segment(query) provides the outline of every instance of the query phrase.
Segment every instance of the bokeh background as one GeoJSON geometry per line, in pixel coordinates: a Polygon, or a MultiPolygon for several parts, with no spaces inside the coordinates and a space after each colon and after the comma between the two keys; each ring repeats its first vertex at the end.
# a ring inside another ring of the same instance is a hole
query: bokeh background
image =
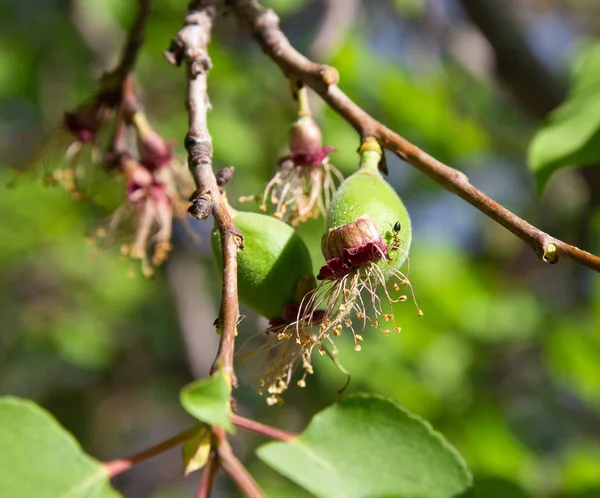
{"type": "MultiPolygon", "coordinates": [[[[119,48],[137,10],[134,0],[1,0],[0,15],[0,393],[29,397],[50,410],[79,440],[87,452],[100,459],[113,459],[150,446],[189,426],[192,421],[178,405],[178,390],[188,382],[206,375],[219,343],[212,324],[217,312],[219,281],[207,243],[210,221],[193,225],[203,239],[196,245],[177,229],[173,256],[151,281],[141,276],[137,265],[120,257],[118,245],[99,252],[85,240],[102,223],[123,196],[124,185],[98,170],[94,173],[108,188],[106,203],[75,202],[63,189],[43,186],[44,173],[62,165],[60,144],[37,154],[39,144],[57,130],[62,114],[93,93],[96,77],[117,61],[119,48]],[[39,156],[33,167],[24,166],[33,153],[39,156]]],[[[390,180],[407,205],[415,224],[410,277],[425,317],[419,318],[407,302],[396,313],[402,334],[388,336],[366,330],[362,352],[355,353],[349,340],[340,342],[340,360],[352,375],[349,392],[365,390],[389,395],[428,420],[459,449],[476,475],[478,497],[600,497],[600,277],[567,261],[544,266],[520,240],[398,159],[388,154],[390,180]]],[[[583,48],[600,34],[600,4],[594,0],[405,0],[333,1],[279,0],[264,3],[279,10],[285,32],[299,49],[339,68],[342,88],[372,114],[439,159],[467,173],[474,185],[528,220],[564,240],[600,253],[600,169],[560,170],[540,198],[525,159],[529,140],[544,118],[567,94],[569,66],[583,48]]],[[[295,112],[287,83],[230,15],[218,23],[210,51],[215,66],[208,77],[213,108],[209,118],[216,166],[234,165],[237,173],[229,188],[230,197],[261,192],[286,144],[287,131],[295,112]]],[[[184,72],[168,65],[160,55],[181,25],[187,2],[179,0],[155,0],[135,78],[152,124],[167,138],[182,142],[186,129],[184,72]]],[[[245,381],[236,392],[241,413],[291,430],[301,430],[315,412],[337,400],[344,376],[324,358],[316,358],[316,372],[305,389],[290,388],[284,407],[269,407],[245,381]]],[[[116,478],[115,485],[127,497],[192,497],[199,475],[182,478],[179,452],[175,449],[116,478]]],[[[345,175],[356,168],[357,135],[333,112],[314,104],[327,144],[337,148],[331,159],[345,175]]],[[[270,497],[298,497],[307,495],[252,456],[261,438],[239,433],[234,446],[270,497]]],[[[318,249],[322,220],[301,229],[313,252],[315,268],[323,262],[318,249]]],[[[246,309],[240,338],[261,330],[265,323],[246,309]]],[[[236,496],[236,490],[221,476],[215,496],[236,496]]],[[[251,378],[251,368],[238,360],[241,380],[251,378]]]]}

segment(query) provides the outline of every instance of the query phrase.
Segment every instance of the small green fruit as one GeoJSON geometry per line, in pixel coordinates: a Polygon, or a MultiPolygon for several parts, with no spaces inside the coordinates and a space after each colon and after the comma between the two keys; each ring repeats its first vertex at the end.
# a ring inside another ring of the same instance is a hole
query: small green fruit
{"type": "MultiPolygon", "coordinates": [[[[238,253],[238,297],[244,304],[266,318],[277,319],[284,316],[284,310],[287,305],[299,303],[304,294],[314,286],[314,279],[310,254],[303,240],[295,230],[278,219],[262,214],[231,210],[233,221],[244,235],[244,249],[238,253]]],[[[222,252],[219,231],[215,228],[212,233],[211,242],[214,257],[218,267],[222,271],[222,252]]]]}
{"type": "Polygon", "coordinates": [[[353,334],[355,351],[361,351],[363,338],[357,331],[362,332],[369,322],[371,327],[381,329],[385,335],[401,330],[394,321],[394,303],[407,301],[407,296],[400,293],[401,286],[408,286],[414,296],[410,282],[400,267],[407,258],[411,240],[411,224],[406,208],[395,191],[382,177],[377,168],[381,155],[381,149],[375,141],[364,143],[360,150],[360,169],[341,185],[333,200],[327,217],[325,231],[322,240],[322,251],[327,263],[321,268],[317,278],[325,282],[316,291],[321,294],[312,302],[325,302],[325,309],[319,336],[312,343],[321,345],[323,340],[330,338],[330,330],[336,336],[340,336],[345,328],[353,334]],[[393,280],[393,285],[387,287],[385,282],[393,280]]]}
{"type": "MultiPolygon", "coordinates": [[[[370,259],[368,254],[392,257],[380,257],[382,269],[386,277],[390,275],[385,269],[388,265],[398,269],[406,259],[412,238],[410,217],[401,199],[391,186],[384,180],[376,167],[381,157],[377,151],[367,150],[361,153],[360,169],[344,181],[334,197],[327,215],[325,230],[322,240],[322,252],[327,261],[338,258],[351,267],[359,267],[361,262],[370,259]]],[[[331,278],[353,268],[333,269],[334,275],[327,276],[322,272],[321,278],[331,278]]]]}

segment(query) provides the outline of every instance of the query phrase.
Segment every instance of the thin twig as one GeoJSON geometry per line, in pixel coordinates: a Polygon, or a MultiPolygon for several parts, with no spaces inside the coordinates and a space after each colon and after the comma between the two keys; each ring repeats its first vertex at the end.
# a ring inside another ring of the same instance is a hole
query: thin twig
{"type": "Polygon", "coordinates": [[[395,153],[402,159],[415,167],[448,190],[459,196],[510,231],[529,245],[544,262],[555,263],[562,257],[568,258],[586,267],[600,272],[600,257],[594,255],[555,238],[533,226],[490,198],[470,184],[465,174],[442,163],[397,134],[375,119],[355,103],[337,86],[339,75],[335,68],[313,62],[294,49],[279,27],[279,20],[274,11],[263,8],[257,0],[232,0],[233,7],[238,17],[248,28],[263,50],[281,69],[286,77],[301,80],[319,94],[328,105],[353,126],[363,139],[369,136],[375,137],[383,147],[395,153]]]}
{"type": "Polygon", "coordinates": [[[208,461],[202,471],[202,475],[197,495],[197,498],[210,498],[211,492],[216,474],[219,467],[219,461],[216,452],[211,451],[208,461]]]}
{"type": "Polygon", "coordinates": [[[281,429],[266,425],[256,421],[235,414],[231,414],[231,422],[236,426],[256,433],[274,439],[287,442],[297,438],[299,435],[295,433],[286,431],[281,429]]]}
{"type": "Polygon", "coordinates": [[[237,251],[243,248],[243,238],[241,232],[234,225],[218,186],[212,167],[212,140],[207,127],[207,113],[210,107],[207,90],[207,74],[211,66],[207,48],[210,38],[213,21],[219,9],[221,1],[216,0],[195,0],[190,3],[189,11],[183,26],[173,40],[170,48],[164,55],[172,64],[179,65],[186,62],[188,87],[186,103],[189,115],[189,129],[184,143],[188,154],[188,165],[196,183],[197,190],[193,196],[190,211],[196,218],[203,219],[212,213],[220,233],[223,251],[223,280],[222,297],[218,325],[221,335],[219,350],[212,371],[221,368],[231,387],[237,383],[233,363],[235,334],[239,316],[239,307],[237,293],[237,251]]]}
{"type": "Polygon", "coordinates": [[[138,0],[139,8],[137,17],[128,34],[127,40],[122,50],[119,64],[111,73],[123,79],[132,71],[137,59],[140,50],[144,42],[145,29],[150,13],[150,0],[138,0]]]}
{"type": "Polygon", "coordinates": [[[247,498],[263,498],[264,494],[249,472],[237,458],[234,454],[230,444],[227,439],[225,431],[221,428],[214,427],[213,431],[218,441],[217,449],[221,465],[234,481],[247,498]]]}
{"type": "Polygon", "coordinates": [[[145,36],[145,30],[150,13],[150,0],[138,0],[139,7],[136,18],[128,33],[126,41],[122,49],[120,58],[115,68],[104,74],[101,80],[101,87],[98,95],[105,104],[112,108],[118,108],[127,96],[134,97],[132,78],[133,71],[138,58],[139,52],[143,45],[145,36]]]}
{"type": "MultiPolygon", "coordinates": [[[[185,139],[185,146],[188,153],[188,164],[196,185],[189,212],[198,219],[206,219],[211,213],[220,232],[223,255],[223,280],[221,304],[217,327],[221,335],[218,352],[210,372],[222,370],[230,388],[237,384],[233,363],[236,329],[239,317],[239,306],[237,292],[237,252],[243,248],[243,236],[233,223],[212,168],[212,140],[207,125],[207,116],[210,106],[207,89],[207,74],[211,67],[207,46],[210,41],[212,26],[221,6],[221,0],[192,0],[183,26],[172,41],[170,49],[163,54],[169,62],[178,66],[185,62],[188,87],[186,102],[189,118],[189,129],[185,139]]],[[[213,449],[218,455],[218,460],[246,495],[252,498],[264,496],[247,471],[234,456],[225,431],[213,426],[213,449]]],[[[201,497],[209,496],[217,463],[213,457],[206,471],[199,492],[201,497]]]]}
{"type": "Polygon", "coordinates": [[[154,446],[129,457],[124,459],[118,459],[103,463],[102,465],[109,478],[111,478],[131,468],[141,462],[151,458],[168,450],[188,440],[198,432],[198,426],[194,426],[154,446]]]}

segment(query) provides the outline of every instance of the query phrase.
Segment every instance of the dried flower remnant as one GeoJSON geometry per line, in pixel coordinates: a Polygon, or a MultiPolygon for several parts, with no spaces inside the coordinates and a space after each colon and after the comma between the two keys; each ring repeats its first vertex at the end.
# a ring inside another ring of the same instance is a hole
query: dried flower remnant
{"type": "MultiPolygon", "coordinates": [[[[320,213],[324,216],[336,191],[336,184],[343,182],[343,176],[331,162],[329,155],[335,148],[323,146],[321,130],[310,114],[307,101],[306,88],[302,88],[297,93],[299,107],[298,118],[290,129],[289,140],[289,153],[279,159],[277,172],[265,187],[260,208],[263,212],[267,212],[269,203],[275,206],[274,216],[295,226],[312,218],[316,218],[320,213]]],[[[242,197],[239,202],[243,202],[257,197],[242,197]]]]}
{"type": "Polygon", "coordinates": [[[174,215],[185,222],[188,203],[183,198],[170,168],[161,168],[153,172],[145,168],[140,162],[128,155],[124,155],[119,158],[119,167],[126,180],[126,198],[110,217],[107,223],[95,232],[94,242],[101,248],[118,241],[122,242],[121,253],[141,262],[143,273],[147,276],[153,275],[153,267],[162,264],[166,259],[171,249],[172,224],[174,215]],[[152,247],[154,251],[149,255],[152,247]]]}
{"type": "Polygon", "coordinates": [[[139,111],[132,114],[130,120],[136,132],[136,143],[140,162],[150,171],[154,171],[160,168],[171,165],[174,161],[173,151],[175,143],[172,141],[165,141],[150,125],[144,113],[139,111]]]}
{"type": "MultiPolygon", "coordinates": [[[[284,403],[282,395],[289,386],[297,368],[303,368],[302,376],[297,382],[298,387],[306,387],[306,377],[314,372],[311,360],[313,351],[316,347],[321,355],[327,353],[330,358],[332,354],[324,345],[319,342],[318,334],[315,330],[315,326],[322,318],[323,312],[316,310],[310,320],[298,318],[301,308],[300,304],[289,304],[284,310],[280,318],[270,320],[270,326],[267,330],[267,340],[257,349],[246,354],[254,354],[259,353],[261,357],[261,363],[258,369],[259,394],[267,393],[267,404],[272,405],[284,403]]],[[[315,288],[311,287],[305,289],[305,293],[302,297],[312,292],[315,288]]]]}
{"type": "Polygon", "coordinates": [[[291,129],[290,134],[290,153],[280,159],[277,173],[267,185],[264,192],[260,209],[267,212],[267,201],[276,206],[275,216],[288,221],[293,225],[318,217],[319,213],[324,215],[336,190],[336,182],[343,182],[343,177],[330,161],[329,154],[335,149],[322,145],[321,133],[316,122],[310,117],[306,116],[298,119],[291,129]]]}
{"type": "Polygon", "coordinates": [[[82,146],[86,144],[92,144],[96,142],[98,132],[99,132],[106,120],[109,108],[99,97],[89,102],[82,105],[73,111],[64,113],[62,127],[73,136],[74,140],[73,145],[78,144],[82,146]]]}
{"type": "Polygon", "coordinates": [[[100,249],[119,241],[122,254],[141,261],[143,274],[152,275],[154,266],[160,265],[167,257],[171,249],[172,222],[174,216],[180,219],[186,228],[188,200],[193,191],[193,181],[187,168],[176,160],[173,153],[174,144],[165,140],[150,125],[137,98],[131,74],[121,80],[110,73],[102,79],[100,90],[92,100],[65,114],[59,135],[68,135],[69,143],[65,154],[67,166],[52,173],[53,182],[57,181],[77,200],[87,199],[102,204],[102,198],[96,185],[91,185],[92,179],[98,179],[101,171],[108,172],[111,176],[124,177],[125,187],[122,192],[123,201],[111,216],[105,225],[97,229],[91,239],[100,249]],[[90,147],[92,154],[92,168],[84,169],[85,163],[81,161],[81,152],[90,147]],[[109,139],[102,154],[99,144],[102,137],[109,139]],[[135,141],[128,140],[127,129],[133,130],[135,141]]]}
{"type": "Polygon", "coordinates": [[[94,99],[82,105],[73,111],[64,113],[63,120],[60,127],[37,148],[27,162],[28,167],[40,165],[52,164],[53,168],[49,171],[46,167],[44,180],[47,185],[53,185],[60,184],[75,200],[82,200],[85,196],[85,189],[83,184],[86,174],[84,170],[84,164],[90,160],[82,158],[84,151],[89,150],[92,164],[100,163],[101,154],[98,145],[98,136],[109,115],[109,108],[99,99],[94,99]],[[54,164],[63,164],[64,166],[55,169],[54,164]]]}
{"type": "Polygon", "coordinates": [[[167,142],[151,128],[142,112],[137,112],[132,116],[131,121],[136,133],[139,160],[128,154],[107,154],[107,163],[114,166],[124,175],[126,182],[126,199],[113,214],[106,226],[96,231],[96,240],[103,246],[114,241],[120,232],[129,237],[134,232],[133,242],[124,243],[121,248],[122,254],[141,261],[143,273],[148,276],[153,275],[153,267],[158,266],[166,260],[171,249],[171,241],[173,217],[178,217],[185,228],[188,219],[187,214],[188,200],[193,190],[193,182],[187,169],[175,159],[172,153],[173,144],[167,142]],[[149,256],[151,246],[154,252],[149,256]]]}

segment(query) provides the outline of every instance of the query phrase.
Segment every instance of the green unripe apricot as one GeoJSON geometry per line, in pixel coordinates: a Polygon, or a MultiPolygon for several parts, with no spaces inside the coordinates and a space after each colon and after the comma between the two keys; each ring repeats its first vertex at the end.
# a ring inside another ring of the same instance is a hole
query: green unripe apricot
{"type": "MultiPolygon", "coordinates": [[[[314,276],[310,254],[303,240],[295,230],[278,219],[262,214],[230,210],[235,225],[240,229],[244,237],[244,249],[238,253],[238,297],[248,307],[266,318],[281,318],[286,305],[298,303],[306,290],[314,287],[314,276]]],[[[211,243],[217,267],[222,271],[222,254],[220,234],[216,226],[211,235],[211,243]]]]}
{"type": "Polygon", "coordinates": [[[356,219],[370,219],[380,232],[384,245],[399,247],[389,264],[397,268],[405,261],[412,239],[410,217],[400,197],[380,173],[377,166],[381,157],[380,153],[375,150],[363,150],[361,154],[361,161],[359,170],[344,181],[334,196],[327,216],[322,246],[325,259],[335,256],[341,256],[340,252],[344,247],[349,248],[356,244],[356,240],[368,238],[370,233],[356,234],[356,219]],[[339,228],[348,226],[348,231],[339,228]]]}

